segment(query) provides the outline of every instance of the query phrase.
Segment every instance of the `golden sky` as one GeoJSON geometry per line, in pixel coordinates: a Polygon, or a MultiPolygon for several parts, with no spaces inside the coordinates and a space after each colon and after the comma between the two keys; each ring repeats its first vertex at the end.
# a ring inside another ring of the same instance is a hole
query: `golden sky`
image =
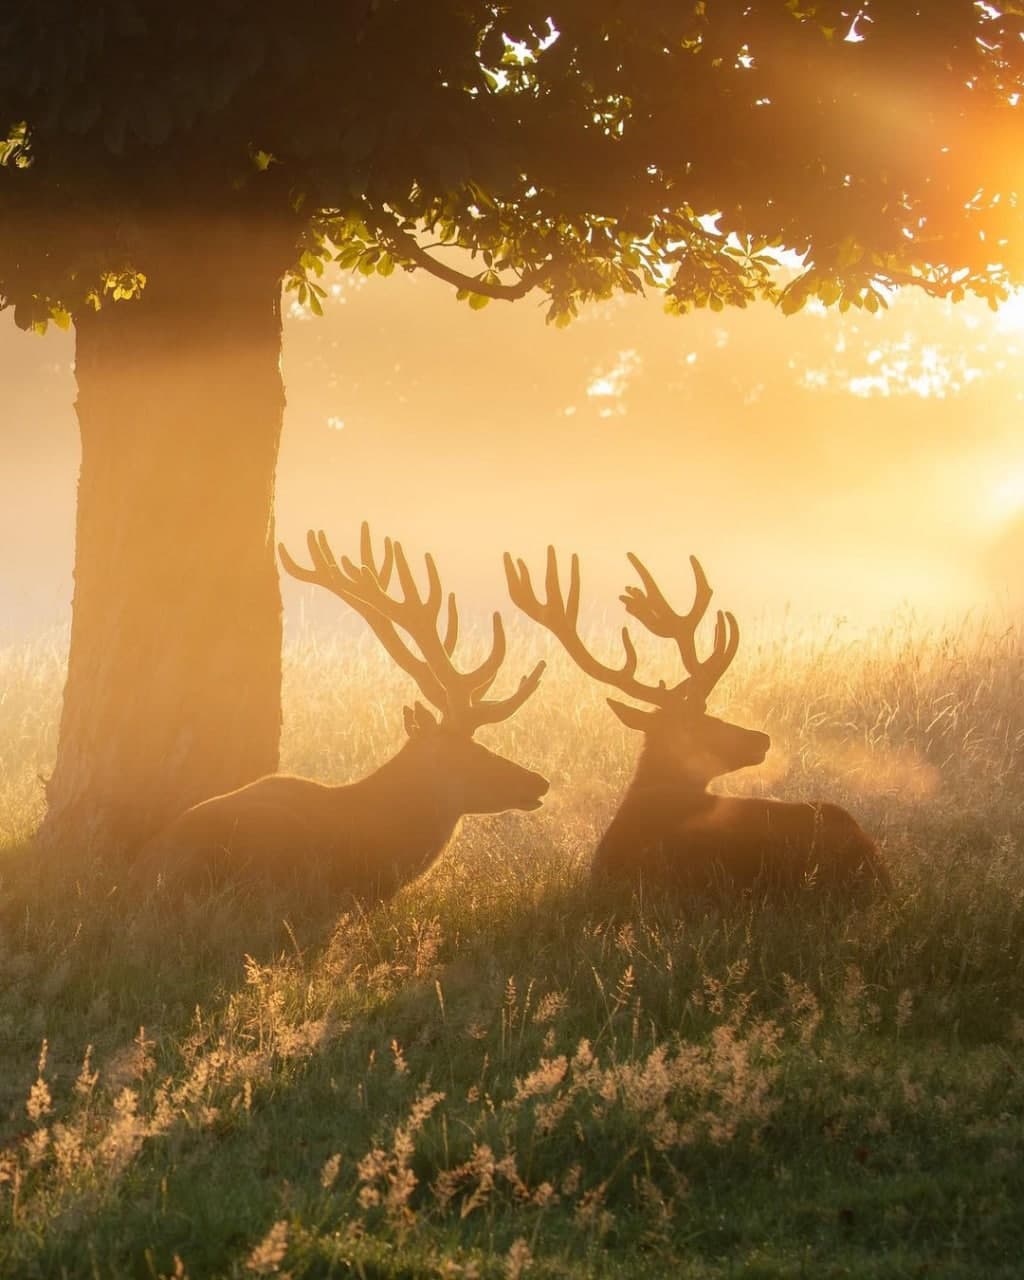
{"type": "MultiPolygon", "coordinates": [[[[338,551],[354,548],[361,519],[404,538],[411,551],[431,547],[468,613],[504,602],[499,553],[507,547],[538,562],[546,541],[583,554],[585,598],[614,612],[630,549],[647,559],[667,591],[685,600],[688,552],[701,556],[721,604],[745,619],[788,608],[793,616],[841,615],[868,624],[906,606],[926,614],[975,608],[1021,593],[1024,540],[1024,303],[1016,301],[996,317],[977,304],[952,306],[905,294],[882,316],[812,312],[788,320],[766,307],[677,319],[664,316],[657,300],[622,299],[590,310],[565,332],[550,329],[530,299],[472,313],[435,280],[398,274],[388,280],[337,277],[322,320],[288,310],[284,360],[288,405],[279,479],[279,533],[298,551],[308,524],[326,527],[338,551]]],[[[67,614],[76,458],[71,339],[54,331],[44,339],[19,333],[6,315],[0,319],[4,462],[0,475],[1,631],[44,625],[67,614]]],[[[338,620],[337,603],[318,604],[317,617],[338,620]]],[[[301,593],[289,586],[287,603],[294,619],[301,593]]]]}

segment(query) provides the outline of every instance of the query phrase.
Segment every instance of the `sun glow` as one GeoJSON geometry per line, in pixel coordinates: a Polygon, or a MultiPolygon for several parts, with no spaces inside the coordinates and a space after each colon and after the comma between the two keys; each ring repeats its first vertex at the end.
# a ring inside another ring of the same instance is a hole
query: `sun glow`
{"type": "Polygon", "coordinates": [[[1024,329],[1024,290],[1013,290],[1007,300],[1000,305],[995,318],[997,326],[1000,330],[1017,332],[1024,329]]]}
{"type": "Polygon", "coordinates": [[[994,523],[1002,524],[1011,521],[1024,514],[1024,461],[1008,467],[991,487],[986,499],[986,513],[994,523]]]}

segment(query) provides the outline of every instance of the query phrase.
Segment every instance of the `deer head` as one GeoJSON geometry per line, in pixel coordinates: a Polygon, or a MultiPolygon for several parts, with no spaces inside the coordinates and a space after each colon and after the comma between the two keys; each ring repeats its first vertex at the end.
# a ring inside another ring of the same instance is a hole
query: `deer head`
{"type": "Polygon", "coordinates": [[[427,594],[420,594],[401,544],[387,537],[379,563],[374,554],[369,526],[362,524],[359,565],[344,556],[336,560],[324,532],[309,531],[306,539],[313,567],[299,566],[281,544],[278,549],[286,572],[300,580],[322,586],[345,601],[363,617],[394,662],[412,677],[435,714],[419,701],[404,709],[404,722],[417,774],[436,788],[461,813],[493,813],[511,809],[538,809],[549,785],[544,777],[500,756],[472,740],[477,728],[509,719],[537,689],[545,665],[542,661],[520,681],[517,691],[502,700],[486,698],[505,658],[506,640],[500,613],[494,612],[491,650],[479,667],[461,672],[452,662],[460,628],[455,595],[448,593],[443,639],[439,628],[444,594],[433,557],[426,553],[427,594]],[[389,594],[388,589],[396,573],[402,597],[389,594]],[[413,651],[399,633],[399,627],[411,639],[419,653],[413,651]]]}
{"type": "Polygon", "coordinates": [[[625,726],[643,732],[661,767],[704,786],[716,776],[762,762],[770,745],[768,735],[719,720],[707,714],[707,699],[735,657],[739,640],[739,628],[732,613],[717,611],[712,651],[703,661],[697,657],[696,634],[713,594],[698,559],[690,557],[696,586],[693,605],[685,615],[673,611],[646,566],[631,552],[628,557],[643,585],[626,587],[621,598],[627,612],[652,634],[675,642],[686,675],[673,686],[662,680],[653,686],[637,679],[638,656],[627,627],[621,630],[624,658],[621,667],[608,666],[595,658],[579,637],[580,573],[578,556],[572,555],[568,593],[562,591],[555,549],[549,546],[545,577],[546,599],[542,602],[534,590],[527,565],[506,553],[504,560],[510,596],[517,607],[556,636],[578,667],[589,676],[648,706],[644,709],[609,697],[608,704],[625,726]]]}

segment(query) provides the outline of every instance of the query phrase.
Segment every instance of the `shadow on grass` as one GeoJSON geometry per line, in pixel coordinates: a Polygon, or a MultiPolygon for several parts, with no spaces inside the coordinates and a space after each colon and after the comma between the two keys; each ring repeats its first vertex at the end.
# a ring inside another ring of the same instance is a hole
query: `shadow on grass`
{"type": "Polygon", "coordinates": [[[146,1101],[161,1077],[183,1080],[218,1053],[234,1056],[239,1070],[181,1111],[101,1184],[84,1169],[39,1201],[7,1246],[12,1274],[169,1275],[177,1252],[197,1276],[243,1274],[247,1255],[275,1220],[290,1223],[288,1270],[294,1275],[436,1276],[444,1253],[487,1274],[504,1273],[503,1252],[524,1236],[549,1259],[536,1274],[598,1274],[789,1275],[795,1265],[851,1264],[859,1275],[895,1275],[936,1263],[937,1251],[970,1245],[992,1275],[1003,1274],[1004,1250],[1022,1234],[1008,1208],[1022,1188],[1022,1161],[999,1118],[1010,1094],[985,1045],[1003,1043],[1021,979],[1022,911],[1008,861],[997,878],[956,857],[931,880],[907,864],[895,896],[858,908],[817,894],[781,895],[722,908],[594,891],[548,847],[505,851],[496,844],[462,860],[450,858],[388,907],[343,915],[313,892],[288,900],[225,892],[170,918],[158,902],[130,903],[106,868],[47,869],[24,850],[3,864],[0,911],[5,947],[2,1015],[16,1071],[2,1103],[8,1138],[21,1136],[40,1038],[48,1037],[56,1106],[67,1096],[86,1042],[103,1067],[145,1027],[156,1064],[131,1083],[146,1101]],[[646,1064],[660,1044],[703,1043],[742,1006],[747,1015],[793,1020],[787,978],[812,989],[824,1017],[836,1015],[849,1061],[813,1042],[793,1053],[778,1105],[753,1142],[650,1151],[637,1163],[635,1135],[612,1116],[544,1136],[531,1109],[506,1123],[511,1098],[539,1064],[587,1040],[603,1061],[646,1064]],[[572,1212],[541,1208],[500,1187],[480,1212],[430,1221],[428,1246],[397,1218],[379,1223],[360,1199],[359,1159],[375,1148],[387,1150],[422,1090],[445,1092],[450,1119],[425,1131],[409,1166],[418,1182],[405,1207],[410,1214],[429,1207],[432,1183],[484,1139],[513,1148],[530,1187],[547,1182],[569,1203],[563,1180],[579,1165],[585,1193],[605,1187],[590,1226],[579,1226],[580,1197],[572,1212]],[[914,1097],[916,1072],[972,1100],[944,1121],[914,1097]],[[928,1063],[949,1051],[964,1061],[927,1077],[928,1063]],[[334,1154],[343,1157],[337,1182],[324,1187],[321,1172],[334,1154]],[[912,991],[916,1018],[899,1027],[903,991],[912,991]],[[866,1105],[844,1121],[844,1098],[863,1095],[866,1105]],[[868,1141],[870,1104],[886,1122],[868,1141]],[[969,1148],[987,1156],[984,1168],[959,1160],[969,1148]]]}

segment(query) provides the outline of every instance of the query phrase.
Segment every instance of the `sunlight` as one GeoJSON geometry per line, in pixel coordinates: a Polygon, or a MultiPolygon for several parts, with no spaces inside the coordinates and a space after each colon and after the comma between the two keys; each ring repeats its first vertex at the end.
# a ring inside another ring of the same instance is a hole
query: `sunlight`
{"type": "Polygon", "coordinates": [[[986,495],[985,513],[994,523],[1003,524],[1013,520],[1024,514],[1024,461],[1013,465],[1005,470],[986,495]]]}
{"type": "Polygon", "coordinates": [[[1006,302],[1000,305],[995,318],[997,328],[1003,331],[1011,331],[1015,332],[1024,330],[1024,290],[1013,290],[1006,302]]]}

